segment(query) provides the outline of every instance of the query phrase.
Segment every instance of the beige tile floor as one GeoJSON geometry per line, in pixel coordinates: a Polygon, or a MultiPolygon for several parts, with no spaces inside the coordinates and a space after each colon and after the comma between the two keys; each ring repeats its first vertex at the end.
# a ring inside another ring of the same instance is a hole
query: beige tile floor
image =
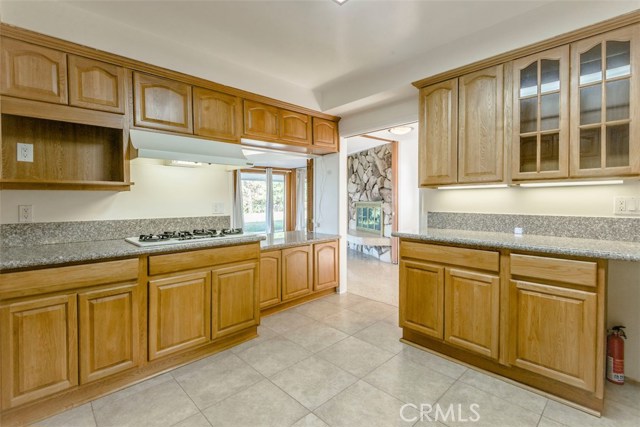
{"type": "MultiPolygon", "coordinates": [[[[607,385],[607,397],[603,418],[597,418],[471,369],[399,342],[401,331],[397,324],[397,307],[349,293],[333,295],[262,319],[258,338],[228,350],[180,368],[60,414],[36,424],[42,426],[86,427],[93,426],[228,426],[232,427],[257,426],[447,426],[470,425],[507,427],[532,426],[546,427],[561,426],[640,426],[640,386],[626,385],[622,387],[607,385]],[[400,418],[400,410],[406,403],[437,405],[446,410],[450,405],[465,418],[472,416],[469,405],[476,402],[480,419],[476,422],[447,419],[440,423],[432,421],[433,416],[420,420],[418,412],[409,406],[405,411],[407,423],[400,418]]],[[[366,274],[380,280],[379,272],[369,270],[366,274]]]]}
{"type": "Polygon", "coordinates": [[[350,249],[347,253],[347,276],[349,292],[361,296],[380,302],[386,303],[397,307],[399,298],[398,293],[399,289],[398,282],[399,275],[398,266],[387,262],[383,262],[372,256],[366,255],[360,252],[350,249]]]}

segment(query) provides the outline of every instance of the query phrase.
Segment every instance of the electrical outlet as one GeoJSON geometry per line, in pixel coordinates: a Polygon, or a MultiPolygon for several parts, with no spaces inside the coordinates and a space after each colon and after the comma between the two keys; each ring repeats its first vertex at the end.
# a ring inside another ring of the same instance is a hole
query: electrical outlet
{"type": "Polygon", "coordinates": [[[22,223],[28,223],[33,222],[33,214],[32,205],[19,205],[19,222],[22,223]]]}
{"type": "Polygon", "coordinates": [[[33,144],[17,143],[17,161],[22,162],[33,162],[33,144]]]}
{"type": "Polygon", "coordinates": [[[614,214],[619,215],[640,216],[640,197],[623,197],[619,196],[614,198],[614,214]]]}
{"type": "Polygon", "coordinates": [[[624,197],[615,197],[614,202],[614,214],[622,214],[626,212],[626,201],[624,197]]]}
{"type": "Polygon", "coordinates": [[[214,202],[213,205],[213,214],[223,214],[224,212],[225,206],[224,202],[214,202]]]}

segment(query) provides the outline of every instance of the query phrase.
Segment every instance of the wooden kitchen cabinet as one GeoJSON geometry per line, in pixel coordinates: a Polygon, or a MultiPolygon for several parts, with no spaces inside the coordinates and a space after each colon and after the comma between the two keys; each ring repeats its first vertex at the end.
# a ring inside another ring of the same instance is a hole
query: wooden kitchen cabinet
{"type": "Polygon", "coordinates": [[[499,347],[499,314],[500,278],[496,275],[489,274],[455,268],[447,268],[445,272],[444,311],[445,324],[444,331],[444,340],[452,344],[494,359],[498,359],[499,347]]]}
{"type": "Polygon", "coordinates": [[[244,100],[244,134],[250,137],[277,139],[279,135],[279,108],[253,101],[244,100]]]}
{"type": "Polygon", "coordinates": [[[74,106],[111,112],[118,113],[124,113],[124,106],[126,101],[125,92],[125,73],[124,68],[114,65],[74,55],[68,55],[69,75],[69,104],[74,106]]]}
{"type": "Polygon", "coordinates": [[[338,253],[339,255],[338,241],[332,241],[330,242],[314,244],[314,290],[316,291],[338,287],[339,277],[339,264],[338,253]]]}
{"type": "Polygon", "coordinates": [[[313,127],[313,144],[314,146],[326,148],[332,151],[339,151],[338,123],[334,121],[313,117],[312,121],[313,127]]]}
{"type": "Polygon", "coordinates": [[[9,303],[0,307],[0,351],[2,362],[2,408],[7,409],[54,394],[78,385],[77,302],[75,294],[63,294],[55,296],[38,297],[25,301],[9,303]]]}
{"type": "Polygon", "coordinates": [[[53,103],[66,104],[68,100],[67,85],[67,63],[66,54],[60,51],[39,46],[9,38],[3,37],[1,41],[2,63],[2,71],[0,79],[0,92],[5,95],[53,103]]]}
{"type": "Polygon", "coordinates": [[[313,288],[313,255],[311,245],[282,249],[282,301],[284,301],[302,296],[311,293],[313,288]]]}
{"type": "Polygon", "coordinates": [[[193,88],[194,134],[215,139],[226,142],[239,143],[242,131],[242,110],[240,98],[220,92],[196,87],[193,88]]]}
{"type": "Polygon", "coordinates": [[[134,122],[135,126],[190,134],[193,133],[192,106],[192,87],[187,84],[155,76],[134,72],[133,76],[134,90],[134,122]]]}
{"type": "Polygon", "coordinates": [[[439,339],[443,339],[444,327],[444,267],[421,261],[401,260],[399,269],[400,273],[399,304],[399,326],[439,339]]]}
{"type": "Polygon", "coordinates": [[[420,105],[419,115],[420,119],[419,134],[419,186],[452,184],[457,182],[458,160],[458,79],[456,78],[420,89],[419,97],[420,105]]]}
{"type": "Polygon", "coordinates": [[[640,173],[640,23],[628,27],[576,42],[571,45],[572,70],[571,79],[571,148],[570,177],[594,177],[631,175],[640,173]]]}
{"type": "Polygon", "coordinates": [[[259,321],[260,309],[258,301],[259,295],[259,285],[258,262],[249,262],[241,264],[217,267],[212,270],[212,294],[213,298],[212,319],[212,338],[214,339],[240,331],[249,327],[258,325],[259,321]]]}
{"type": "Polygon", "coordinates": [[[260,260],[260,308],[266,308],[277,304],[281,302],[281,250],[275,250],[273,251],[265,251],[261,253],[260,260]]]}
{"type": "Polygon", "coordinates": [[[513,129],[511,167],[512,179],[517,180],[568,178],[569,146],[569,45],[536,54],[514,61],[513,70],[513,129]]]}
{"type": "Polygon", "coordinates": [[[309,115],[299,113],[287,110],[281,109],[279,111],[279,138],[283,141],[289,143],[306,145],[310,145],[312,141],[312,121],[309,115]]]}
{"type": "Polygon", "coordinates": [[[503,134],[504,113],[503,108],[503,64],[483,70],[459,77],[459,127],[458,144],[459,148],[458,167],[458,183],[467,183],[499,182],[503,180],[504,149],[503,134]]]}
{"type": "Polygon", "coordinates": [[[154,279],[149,282],[148,292],[149,304],[148,312],[149,322],[149,361],[209,342],[211,335],[211,272],[198,272],[198,273],[186,274],[160,279],[154,279]]]}
{"type": "Polygon", "coordinates": [[[78,294],[79,328],[79,353],[80,383],[82,384],[100,379],[126,370],[138,366],[142,352],[140,346],[140,302],[139,289],[137,283],[131,283],[82,292],[78,294]]]}

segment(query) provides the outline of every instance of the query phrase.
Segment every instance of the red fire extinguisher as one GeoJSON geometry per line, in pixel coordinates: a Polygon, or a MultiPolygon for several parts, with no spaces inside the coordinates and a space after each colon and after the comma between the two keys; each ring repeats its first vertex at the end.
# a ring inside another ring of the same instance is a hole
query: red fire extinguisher
{"type": "Polygon", "coordinates": [[[607,343],[607,380],[613,383],[622,385],[624,382],[624,342],[623,338],[626,339],[626,335],[624,331],[625,326],[614,326],[608,336],[607,343]]]}

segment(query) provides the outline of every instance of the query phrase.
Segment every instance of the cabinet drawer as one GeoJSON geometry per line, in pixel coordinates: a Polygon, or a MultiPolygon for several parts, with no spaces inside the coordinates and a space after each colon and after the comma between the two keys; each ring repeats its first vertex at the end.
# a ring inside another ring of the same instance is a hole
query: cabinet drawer
{"type": "Polygon", "coordinates": [[[515,254],[510,255],[511,271],[511,275],[561,282],[573,285],[596,287],[597,283],[597,264],[593,262],[544,257],[515,254]]]}
{"type": "Polygon", "coordinates": [[[470,268],[478,269],[497,272],[499,269],[499,253],[497,252],[453,247],[402,241],[400,251],[401,258],[410,258],[430,261],[439,263],[464,266],[470,268]]]}
{"type": "Polygon", "coordinates": [[[170,254],[151,256],[149,258],[149,275],[155,275],[185,270],[212,266],[242,261],[259,258],[259,244],[255,243],[249,245],[229,246],[196,251],[182,252],[170,254]]]}

